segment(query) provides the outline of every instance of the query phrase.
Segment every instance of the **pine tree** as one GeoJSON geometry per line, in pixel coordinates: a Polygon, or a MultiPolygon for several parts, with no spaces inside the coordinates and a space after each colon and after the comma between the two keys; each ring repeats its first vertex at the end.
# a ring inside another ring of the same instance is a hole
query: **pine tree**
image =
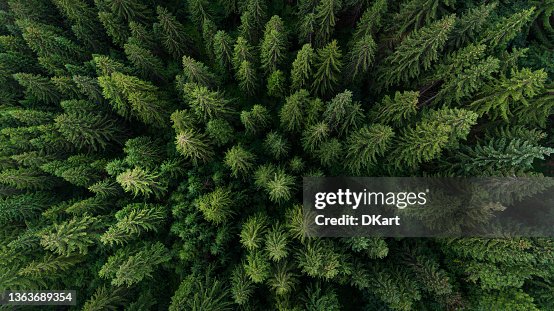
{"type": "Polygon", "coordinates": [[[300,26],[299,33],[299,42],[302,43],[312,44],[316,44],[315,39],[315,34],[317,25],[316,22],[316,16],[314,12],[310,12],[300,17],[302,21],[300,26]]]}
{"type": "Polygon", "coordinates": [[[36,279],[39,279],[39,277],[46,278],[50,277],[51,278],[56,276],[56,274],[60,274],[68,271],[81,262],[82,262],[82,258],[79,256],[60,256],[56,257],[50,254],[48,254],[38,260],[34,260],[27,265],[23,268],[19,270],[18,275],[23,277],[30,276],[36,279]]]}
{"type": "Polygon", "coordinates": [[[233,270],[231,281],[232,286],[231,287],[231,292],[234,300],[236,304],[242,305],[246,304],[252,295],[254,290],[254,287],[249,277],[244,270],[243,265],[237,265],[233,270]]]}
{"type": "Polygon", "coordinates": [[[451,129],[449,140],[447,146],[444,148],[457,148],[460,140],[465,140],[470,132],[472,126],[476,124],[478,116],[475,112],[467,110],[454,108],[440,108],[442,109],[428,111],[422,118],[422,122],[434,122],[438,125],[445,125],[450,127],[451,129]]]}
{"type": "Polygon", "coordinates": [[[58,102],[61,96],[52,83],[48,78],[37,75],[26,73],[18,73],[13,75],[14,79],[22,86],[25,88],[26,99],[29,103],[33,103],[35,101],[40,101],[50,105],[58,102]]]}
{"type": "Polygon", "coordinates": [[[99,179],[106,161],[97,160],[93,157],[82,155],[73,155],[64,160],[56,160],[48,162],[40,166],[40,170],[61,178],[68,182],[80,187],[88,187],[99,179]]]}
{"type": "Polygon", "coordinates": [[[209,3],[205,0],[189,0],[187,2],[188,6],[188,10],[192,20],[196,25],[201,26],[205,19],[210,19],[211,15],[209,3]]]}
{"type": "Polygon", "coordinates": [[[253,63],[255,62],[254,48],[251,45],[247,40],[240,36],[239,35],[234,46],[232,62],[235,70],[237,72],[243,62],[246,61],[253,63]]]}
{"type": "Polygon", "coordinates": [[[270,179],[267,183],[266,187],[266,191],[268,192],[269,199],[273,202],[282,204],[292,198],[292,192],[294,188],[294,177],[289,175],[282,169],[278,169],[270,179]]]}
{"type": "Polygon", "coordinates": [[[304,149],[309,152],[312,152],[318,148],[324,140],[325,141],[329,136],[331,129],[327,123],[323,122],[319,122],[306,128],[303,133],[302,140],[302,144],[304,149]]]}
{"type": "Polygon", "coordinates": [[[125,300],[122,296],[122,291],[123,287],[116,288],[111,290],[104,286],[98,287],[94,294],[90,299],[86,301],[84,305],[83,310],[88,311],[95,311],[105,309],[115,309],[119,306],[124,304],[125,300]]]}
{"type": "Polygon", "coordinates": [[[270,271],[270,265],[266,258],[265,254],[259,250],[248,253],[246,262],[243,267],[253,283],[261,283],[265,281],[269,277],[270,271]]]}
{"type": "Polygon", "coordinates": [[[478,144],[473,148],[465,147],[464,152],[459,155],[460,161],[463,161],[463,166],[459,169],[467,174],[478,173],[491,175],[500,173],[511,174],[531,169],[535,159],[544,159],[544,157],[554,153],[554,149],[539,146],[531,142],[519,138],[511,139],[502,138],[492,140],[478,144]]]}
{"type": "Polygon", "coordinates": [[[158,47],[156,45],[156,39],[152,31],[146,27],[147,26],[133,21],[129,22],[129,27],[131,35],[128,39],[128,44],[135,45],[147,50],[154,51],[158,51],[158,47]]]}
{"type": "Polygon", "coordinates": [[[261,31],[263,30],[263,26],[267,20],[267,10],[268,12],[267,4],[265,0],[246,0],[245,3],[245,10],[241,18],[241,30],[244,35],[249,34],[246,36],[252,43],[257,43],[259,40],[261,31]]]}
{"type": "Polygon", "coordinates": [[[137,45],[129,43],[124,45],[124,50],[128,60],[130,61],[137,70],[140,75],[144,77],[151,77],[155,79],[163,79],[164,75],[163,62],[152,53],[152,52],[137,45]]]}
{"type": "Polygon", "coordinates": [[[341,309],[341,305],[338,297],[334,290],[330,289],[322,289],[320,285],[317,282],[316,285],[306,288],[306,293],[303,299],[306,306],[309,310],[330,310],[337,311],[341,309]]]}
{"type": "Polygon", "coordinates": [[[86,42],[87,45],[95,50],[103,49],[105,43],[103,34],[98,32],[101,26],[94,11],[86,2],[78,0],[78,1],[57,0],[52,1],[58,8],[73,24],[72,29],[74,33],[81,41],[86,42]]]}
{"type": "Polygon", "coordinates": [[[338,275],[341,264],[340,259],[340,255],[334,251],[333,246],[330,242],[316,240],[309,242],[305,245],[302,248],[297,254],[297,258],[299,265],[299,267],[303,272],[312,277],[316,277],[326,279],[332,279],[338,275]]]}
{"type": "Polygon", "coordinates": [[[415,167],[424,162],[437,158],[448,143],[452,129],[450,126],[443,124],[438,124],[434,122],[419,122],[415,127],[411,127],[402,132],[395,143],[395,148],[392,154],[395,166],[400,167],[415,167]]]}
{"type": "Polygon", "coordinates": [[[552,100],[554,96],[552,91],[553,87],[548,85],[542,95],[531,100],[529,105],[526,105],[515,107],[516,113],[524,122],[532,125],[536,124],[544,128],[547,122],[550,110],[552,107],[554,102],[552,100]]]}
{"type": "Polygon", "coordinates": [[[137,283],[146,278],[152,278],[152,273],[155,267],[168,261],[171,259],[169,252],[161,242],[155,242],[138,249],[139,251],[130,256],[116,258],[112,262],[113,255],[101,269],[99,275],[105,277],[111,277],[111,284],[115,286],[120,286],[125,285],[130,286],[137,283]]]}
{"type": "Polygon", "coordinates": [[[222,146],[232,141],[235,136],[235,132],[232,126],[227,121],[220,119],[214,119],[209,121],[206,125],[206,133],[218,146],[222,146]]]}
{"type": "Polygon", "coordinates": [[[40,192],[33,192],[35,193],[19,194],[6,197],[0,197],[0,223],[4,226],[16,222],[22,222],[25,220],[33,219],[48,207],[51,203],[52,199],[48,197],[46,193],[40,192]]]}
{"type": "Polygon", "coordinates": [[[267,134],[267,135],[264,141],[264,146],[268,153],[277,159],[284,157],[290,151],[290,147],[289,143],[286,138],[282,135],[276,132],[271,132],[267,134]]]}
{"type": "Polygon", "coordinates": [[[294,290],[298,282],[297,275],[292,271],[293,269],[291,264],[283,261],[277,264],[272,274],[269,278],[268,281],[269,286],[274,290],[277,295],[281,296],[289,294],[294,290]]]}
{"type": "Polygon", "coordinates": [[[343,159],[344,153],[344,147],[342,143],[336,138],[332,138],[322,142],[319,147],[315,152],[316,157],[323,166],[328,167],[338,167],[339,160],[343,159]]]}
{"type": "Polygon", "coordinates": [[[399,36],[412,30],[417,30],[423,26],[428,24],[439,16],[440,12],[445,10],[445,6],[452,6],[454,1],[444,0],[409,0],[401,4],[400,12],[394,16],[395,26],[397,30],[396,34],[399,36]]]}
{"type": "Polygon", "coordinates": [[[248,251],[252,251],[257,250],[262,248],[263,238],[267,228],[267,220],[265,215],[261,214],[256,214],[249,217],[242,225],[240,236],[240,242],[248,251]]]}
{"type": "Polygon", "coordinates": [[[205,219],[216,224],[222,224],[231,217],[235,213],[232,209],[234,201],[230,189],[216,188],[213,192],[209,193],[198,198],[194,203],[203,214],[205,219]]]}
{"type": "Polygon", "coordinates": [[[99,19],[103,25],[105,30],[107,34],[111,37],[115,44],[122,46],[126,43],[130,35],[130,32],[127,25],[123,19],[112,13],[104,11],[100,11],[98,14],[99,19]]]}
{"type": "Polygon", "coordinates": [[[217,31],[217,27],[214,22],[210,19],[204,19],[203,23],[202,24],[202,36],[204,43],[204,47],[206,52],[211,59],[214,59],[214,37],[217,31]]]}
{"type": "Polygon", "coordinates": [[[141,166],[147,168],[156,168],[164,159],[164,153],[159,141],[155,141],[151,138],[147,136],[139,136],[125,141],[124,152],[126,155],[124,159],[125,163],[131,166],[141,166]]]}
{"type": "Polygon", "coordinates": [[[17,168],[15,169],[11,169],[3,170],[0,174],[0,184],[8,185],[17,189],[24,190],[45,190],[50,189],[56,184],[56,180],[50,176],[46,175],[39,171],[35,169],[27,168],[17,168]]]}
{"type": "Polygon", "coordinates": [[[272,226],[271,230],[267,232],[265,240],[266,241],[265,248],[267,252],[270,259],[277,262],[287,257],[289,252],[287,244],[288,236],[281,223],[276,225],[272,226]]]}
{"type": "Polygon", "coordinates": [[[166,116],[167,103],[159,98],[157,93],[158,89],[149,82],[140,79],[136,77],[127,75],[118,72],[114,72],[109,76],[102,76],[98,78],[99,83],[103,90],[103,94],[110,102],[118,114],[127,117],[133,115],[137,117],[142,121],[148,124],[156,125],[161,127],[165,124],[166,116]]]}
{"type": "Polygon", "coordinates": [[[105,0],[107,5],[110,7],[111,11],[119,17],[128,21],[145,19],[147,12],[147,6],[141,3],[141,1],[119,0],[105,0]]]}
{"type": "Polygon", "coordinates": [[[343,66],[342,59],[342,53],[336,40],[333,41],[317,51],[316,66],[317,70],[314,74],[313,79],[312,89],[315,93],[322,94],[327,94],[333,91],[337,84],[343,66]]]}
{"type": "MultiPolygon", "coordinates": [[[[488,82],[492,80],[494,75],[499,69],[499,60],[490,56],[484,59],[485,45],[468,45],[467,47],[460,50],[447,57],[446,64],[437,65],[438,78],[444,81],[439,92],[432,98],[436,101],[442,100],[448,103],[454,102],[459,103],[465,98],[473,94],[482,87],[483,82],[488,82]]],[[[426,102],[432,101],[428,99],[426,102]]]]}
{"type": "Polygon", "coordinates": [[[184,280],[183,280],[172,299],[169,308],[170,311],[187,310],[203,310],[226,311],[231,309],[232,303],[229,296],[229,290],[222,282],[210,276],[202,277],[195,275],[190,275],[184,280]]]}
{"type": "Polygon", "coordinates": [[[76,64],[83,56],[83,52],[80,47],[66,37],[60,35],[61,31],[55,27],[50,26],[28,20],[18,20],[18,25],[22,32],[23,38],[31,50],[38,54],[38,63],[49,72],[53,74],[59,73],[63,74],[65,70],[64,66],[67,64],[76,64]]]}

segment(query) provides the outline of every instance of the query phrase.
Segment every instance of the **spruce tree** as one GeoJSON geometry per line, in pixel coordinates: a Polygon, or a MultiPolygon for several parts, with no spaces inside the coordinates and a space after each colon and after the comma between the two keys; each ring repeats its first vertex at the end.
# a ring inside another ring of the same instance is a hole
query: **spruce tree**
{"type": "Polygon", "coordinates": [[[166,115],[167,103],[158,97],[158,90],[152,83],[145,81],[133,76],[127,75],[118,72],[114,72],[109,76],[103,76],[98,79],[99,83],[103,90],[103,94],[110,102],[118,114],[126,117],[135,116],[145,123],[157,126],[164,126],[166,115]]]}
{"type": "Polygon", "coordinates": [[[268,78],[267,85],[267,92],[269,96],[278,97],[283,97],[283,96],[286,92],[285,86],[287,85],[285,75],[281,70],[277,70],[273,72],[272,72],[268,78]]]}
{"type": "Polygon", "coordinates": [[[219,30],[213,37],[213,44],[214,54],[220,68],[222,70],[225,72],[231,71],[230,70],[232,63],[233,48],[232,44],[232,40],[230,36],[223,30],[219,30]]]}
{"type": "Polygon", "coordinates": [[[251,133],[255,133],[260,131],[264,129],[269,125],[270,121],[270,115],[268,109],[261,105],[254,105],[250,111],[242,111],[240,118],[247,132],[251,133]]]}
{"type": "Polygon", "coordinates": [[[305,90],[299,90],[290,96],[286,98],[285,103],[282,107],[280,112],[280,116],[281,124],[284,129],[288,131],[296,131],[300,130],[304,116],[306,107],[308,103],[309,98],[309,93],[305,90]]]}
{"type": "Polygon", "coordinates": [[[337,21],[336,15],[340,10],[342,6],[342,0],[324,0],[319,3],[315,9],[315,19],[317,24],[316,33],[316,41],[320,47],[328,42],[332,34],[337,21]]]}
{"type": "Polygon", "coordinates": [[[501,117],[506,121],[511,113],[510,107],[517,103],[528,104],[528,100],[542,93],[547,75],[543,70],[532,71],[526,67],[521,70],[513,70],[510,78],[502,77],[499,81],[495,81],[485,87],[481,96],[470,104],[472,108],[481,115],[486,114],[493,118],[501,117]]]}
{"type": "Polygon", "coordinates": [[[243,175],[243,176],[253,169],[254,163],[256,158],[254,154],[245,149],[239,145],[234,146],[225,153],[225,158],[224,162],[231,170],[232,175],[236,177],[243,175]]]}
{"type": "Polygon", "coordinates": [[[475,40],[483,29],[487,22],[487,20],[498,4],[494,3],[484,4],[474,8],[471,8],[462,14],[458,19],[454,27],[451,40],[458,47],[470,41],[475,40]]]}
{"type": "Polygon", "coordinates": [[[212,192],[204,195],[198,198],[194,203],[203,214],[205,219],[216,224],[222,223],[229,219],[234,213],[233,209],[233,202],[232,193],[227,189],[217,188],[212,192]]]}
{"type": "Polygon", "coordinates": [[[486,31],[484,33],[481,39],[481,42],[493,48],[504,48],[508,42],[516,37],[517,35],[522,29],[531,19],[535,10],[535,7],[516,13],[508,17],[504,18],[486,31]]]}
{"type": "Polygon", "coordinates": [[[399,135],[393,153],[394,165],[398,167],[403,167],[412,168],[424,162],[437,158],[448,143],[452,129],[449,125],[443,124],[439,124],[429,121],[419,123],[414,127],[409,128],[399,135]]]}
{"type": "Polygon", "coordinates": [[[205,135],[202,134],[192,129],[185,129],[177,133],[175,141],[177,151],[183,155],[186,158],[191,160],[194,165],[200,162],[206,162],[212,158],[214,152],[213,152],[212,148],[206,140],[205,135]]]}
{"type": "Polygon", "coordinates": [[[366,9],[360,18],[356,25],[356,29],[353,35],[353,40],[357,41],[366,36],[375,34],[376,31],[380,28],[383,23],[382,21],[384,13],[387,11],[388,7],[386,0],[379,0],[374,2],[371,6],[366,9]]]}
{"type": "Polygon", "coordinates": [[[302,88],[307,88],[310,84],[312,73],[313,68],[312,67],[314,60],[315,54],[310,44],[303,45],[301,50],[298,51],[296,58],[292,64],[291,75],[291,88],[294,90],[298,90],[302,88]]]}
{"type": "Polygon", "coordinates": [[[351,78],[354,79],[360,75],[365,75],[368,71],[373,62],[375,54],[375,51],[377,47],[375,42],[372,37],[368,35],[361,38],[355,42],[350,53],[349,58],[349,67],[351,74],[351,78]]]}
{"type": "Polygon", "coordinates": [[[182,61],[184,82],[196,83],[204,86],[209,87],[213,85],[216,80],[215,76],[206,65],[188,56],[183,56],[182,61]]]}
{"type": "Polygon", "coordinates": [[[236,77],[239,82],[239,85],[242,91],[246,92],[248,94],[253,95],[256,91],[258,84],[258,75],[255,68],[254,64],[246,60],[242,61],[237,70],[236,77]]]}
{"type": "Polygon", "coordinates": [[[390,147],[395,134],[390,127],[378,124],[376,124],[371,126],[362,128],[357,131],[352,133],[348,138],[346,154],[347,164],[346,166],[352,173],[359,174],[375,165],[378,156],[383,156],[390,147]]]}
{"type": "Polygon", "coordinates": [[[248,41],[242,37],[239,36],[236,41],[234,46],[232,62],[236,72],[238,70],[243,62],[246,61],[253,63],[255,62],[255,58],[254,49],[248,41]]]}
{"type": "Polygon", "coordinates": [[[90,246],[94,244],[97,237],[95,237],[94,230],[98,228],[98,219],[90,216],[85,216],[81,218],[74,218],[66,222],[60,224],[56,224],[47,232],[42,235],[41,240],[41,244],[44,248],[57,254],[66,256],[68,257],[75,254],[86,254],[90,246]]]}
{"type": "Polygon", "coordinates": [[[400,126],[403,121],[410,120],[417,112],[417,108],[419,100],[419,92],[407,91],[402,93],[397,91],[392,98],[387,95],[377,104],[373,107],[372,116],[375,120],[379,120],[380,122],[400,126]]]}
{"type": "Polygon", "coordinates": [[[336,40],[333,40],[332,42],[317,51],[316,66],[316,70],[313,77],[312,89],[315,93],[324,95],[332,92],[338,83],[339,77],[343,66],[342,57],[342,53],[336,40]]]}
{"type": "Polygon", "coordinates": [[[405,82],[419,75],[422,70],[427,70],[438,58],[439,53],[446,43],[455,22],[455,17],[451,15],[409,34],[385,61],[387,64],[387,71],[383,73],[383,81],[384,85],[389,86],[401,82],[405,82]]]}
{"type": "Polygon", "coordinates": [[[157,16],[157,23],[154,24],[154,31],[159,37],[164,47],[174,58],[179,59],[183,57],[185,53],[191,50],[190,45],[190,40],[182,24],[165,8],[159,6],[156,8],[157,16]]]}
{"type": "Polygon", "coordinates": [[[204,121],[217,117],[225,116],[232,112],[233,109],[229,106],[229,101],[224,98],[222,94],[216,91],[210,91],[207,87],[192,83],[186,83],[183,87],[184,98],[197,118],[204,121]]]}
{"type": "Polygon", "coordinates": [[[268,22],[265,27],[264,35],[260,50],[261,66],[268,72],[273,72],[280,66],[285,58],[285,52],[287,48],[287,44],[286,31],[280,16],[273,16],[268,22]]]}

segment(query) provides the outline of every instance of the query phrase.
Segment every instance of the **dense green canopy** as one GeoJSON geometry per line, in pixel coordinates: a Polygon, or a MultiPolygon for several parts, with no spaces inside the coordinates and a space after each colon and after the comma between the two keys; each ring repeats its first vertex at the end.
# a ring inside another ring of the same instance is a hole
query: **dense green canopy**
{"type": "Polygon", "coordinates": [[[306,238],[301,206],[302,176],[524,176],[553,174],[554,134],[554,2],[550,0],[487,1],[465,0],[300,0],[296,1],[260,0],[0,0],[0,289],[75,289],[79,297],[75,310],[446,310],[554,310],[554,240],[538,238],[484,239],[306,238]]]}

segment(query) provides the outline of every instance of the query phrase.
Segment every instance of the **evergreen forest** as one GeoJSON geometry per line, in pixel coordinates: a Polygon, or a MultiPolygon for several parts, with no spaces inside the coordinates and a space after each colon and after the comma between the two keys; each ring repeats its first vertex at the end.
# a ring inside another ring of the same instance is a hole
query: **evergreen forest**
{"type": "MultiPolygon", "coordinates": [[[[450,310],[554,310],[554,239],[545,238],[316,238],[307,236],[302,210],[302,184],[304,176],[554,176],[554,0],[101,0],[0,0],[0,290],[64,289],[77,291],[77,304],[67,310],[319,311],[450,310]]],[[[0,310],[66,310],[59,307],[0,307],[0,310]]]]}

